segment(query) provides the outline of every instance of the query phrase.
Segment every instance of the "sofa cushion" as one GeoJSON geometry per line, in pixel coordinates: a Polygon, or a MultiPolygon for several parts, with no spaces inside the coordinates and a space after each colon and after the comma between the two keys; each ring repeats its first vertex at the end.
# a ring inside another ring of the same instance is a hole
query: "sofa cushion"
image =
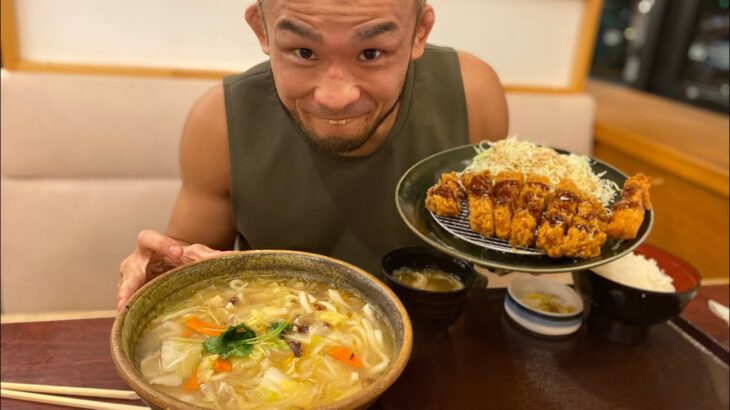
{"type": "Polygon", "coordinates": [[[510,120],[509,134],[519,138],[589,156],[593,151],[593,134],[595,102],[591,96],[583,93],[573,94],[522,93],[508,93],[507,98],[510,120]]]}
{"type": "Polygon", "coordinates": [[[179,79],[11,72],[2,70],[2,175],[10,177],[64,177],[69,178],[178,177],[178,143],[185,117],[193,101],[218,82],[210,80],[179,79]]]}
{"type": "Polygon", "coordinates": [[[9,72],[2,71],[2,144],[1,249],[2,313],[23,313],[78,310],[114,309],[119,263],[134,247],[137,234],[141,229],[155,229],[164,231],[179,187],[178,156],[179,139],[186,115],[195,100],[219,81],[205,80],[9,72]]]}

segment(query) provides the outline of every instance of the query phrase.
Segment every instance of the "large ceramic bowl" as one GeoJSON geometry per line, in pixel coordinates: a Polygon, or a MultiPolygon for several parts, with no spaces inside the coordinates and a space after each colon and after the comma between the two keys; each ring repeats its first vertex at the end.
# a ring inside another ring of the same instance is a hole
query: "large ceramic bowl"
{"type": "Polygon", "coordinates": [[[112,358],[119,374],[142,399],[153,408],[178,409],[200,409],[200,407],[178,400],[162,392],[142,378],[138,364],[133,362],[137,342],[149,321],[159,315],[165,307],[165,301],[183,293],[202,288],[226,278],[239,277],[294,277],[309,281],[324,282],[336,288],[350,291],[359,295],[382,313],[393,335],[394,341],[393,360],[388,368],[376,381],[357,393],[322,409],[347,409],[364,408],[373,402],[400,376],[410,357],[412,346],[412,329],[410,320],[402,304],[390,289],[370,274],[354,266],[335,259],[303,252],[272,250],[260,250],[234,253],[186,265],[170,271],[148,283],[137,292],[117,317],[112,328],[111,341],[112,358]]]}
{"type": "Polygon", "coordinates": [[[654,260],[662,271],[672,277],[676,292],[659,292],[646,290],[626,285],[601,276],[590,270],[573,272],[574,283],[589,307],[588,325],[596,333],[612,341],[627,344],[638,344],[646,341],[651,326],[664,322],[680,313],[696,294],[700,285],[700,274],[695,268],[685,261],[659,248],[644,244],[636,249],[635,253],[654,260]]]}

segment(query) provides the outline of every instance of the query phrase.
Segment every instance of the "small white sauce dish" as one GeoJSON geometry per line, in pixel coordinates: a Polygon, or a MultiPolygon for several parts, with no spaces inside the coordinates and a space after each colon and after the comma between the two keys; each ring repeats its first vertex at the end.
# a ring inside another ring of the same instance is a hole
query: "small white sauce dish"
{"type": "Polygon", "coordinates": [[[505,312],[514,322],[530,331],[547,336],[560,336],[572,334],[580,328],[583,318],[584,304],[580,295],[572,287],[553,281],[540,278],[522,278],[511,281],[507,289],[504,304],[505,312]],[[574,307],[575,311],[568,313],[555,313],[537,309],[525,303],[522,298],[531,293],[536,293],[555,296],[561,299],[565,305],[574,307]]]}

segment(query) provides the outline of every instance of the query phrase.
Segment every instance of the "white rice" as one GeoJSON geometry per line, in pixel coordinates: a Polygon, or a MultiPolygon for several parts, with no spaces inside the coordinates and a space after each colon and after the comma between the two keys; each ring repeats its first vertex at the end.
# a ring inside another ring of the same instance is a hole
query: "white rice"
{"type": "Polygon", "coordinates": [[[655,260],[646,258],[638,254],[630,253],[625,256],[607,264],[591,269],[596,273],[610,280],[629,286],[646,290],[660,292],[676,292],[672,278],[659,268],[655,260]]]}

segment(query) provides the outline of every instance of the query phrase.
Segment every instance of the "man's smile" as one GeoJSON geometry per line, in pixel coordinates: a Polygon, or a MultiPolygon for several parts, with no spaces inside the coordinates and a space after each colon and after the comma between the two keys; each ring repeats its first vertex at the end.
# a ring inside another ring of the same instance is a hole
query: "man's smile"
{"type": "Polygon", "coordinates": [[[326,120],[329,125],[345,125],[351,121],[351,119],[344,119],[340,120],[326,120]]]}

